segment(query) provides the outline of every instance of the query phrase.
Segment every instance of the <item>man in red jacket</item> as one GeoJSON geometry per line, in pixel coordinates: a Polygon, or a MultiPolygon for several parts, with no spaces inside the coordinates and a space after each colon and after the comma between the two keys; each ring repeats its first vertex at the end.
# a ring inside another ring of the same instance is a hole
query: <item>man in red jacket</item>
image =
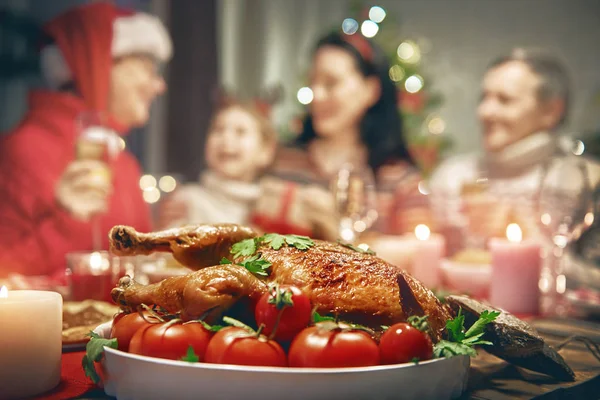
{"type": "Polygon", "coordinates": [[[98,2],[69,10],[48,23],[44,30],[51,40],[41,51],[42,70],[52,90],[34,91],[29,94],[29,110],[23,121],[12,131],[0,137],[0,282],[39,282],[40,275],[50,282],[64,274],[66,253],[93,249],[92,216],[100,228],[103,249],[107,247],[107,232],[114,224],[129,224],[143,231],[150,230],[150,214],[139,187],[140,168],[134,156],[118,144],[124,143],[118,135],[133,127],[145,125],[149,117],[149,108],[154,98],[165,90],[165,83],[156,70],[156,63],[167,61],[171,56],[171,43],[168,33],[158,19],[147,14],[128,12],[108,3],[98,2]],[[114,151],[109,167],[110,172],[106,174],[107,164],[76,157],[76,144],[82,133],[77,123],[81,116],[92,113],[106,117],[101,129],[114,151]]]}

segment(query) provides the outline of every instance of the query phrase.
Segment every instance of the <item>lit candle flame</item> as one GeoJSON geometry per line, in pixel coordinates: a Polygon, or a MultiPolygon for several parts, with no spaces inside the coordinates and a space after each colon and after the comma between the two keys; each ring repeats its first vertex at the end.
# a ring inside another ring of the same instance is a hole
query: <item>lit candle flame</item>
{"type": "Polygon", "coordinates": [[[518,224],[514,223],[510,223],[507,227],[506,230],[506,234],[507,238],[510,242],[517,243],[521,242],[522,240],[522,231],[518,224]]]}
{"type": "Polygon", "coordinates": [[[8,288],[6,286],[2,286],[1,288],[0,286],[0,298],[8,298],[8,288]]]}
{"type": "Polygon", "coordinates": [[[102,261],[102,256],[99,252],[95,252],[90,255],[90,261],[89,259],[90,266],[92,270],[97,270],[102,268],[102,264],[103,260],[102,261]]]}
{"type": "Polygon", "coordinates": [[[429,239],[431,233],[430,230],[427,225],[423,224],[420,224],[416,226],[414,231],[415,235],[419,240],[424,240],[422,241],[429,239]]]}

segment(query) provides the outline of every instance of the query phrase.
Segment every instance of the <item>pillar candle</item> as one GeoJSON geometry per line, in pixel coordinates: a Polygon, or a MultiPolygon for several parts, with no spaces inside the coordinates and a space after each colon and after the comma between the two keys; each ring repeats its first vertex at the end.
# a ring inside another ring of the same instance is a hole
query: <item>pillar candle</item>
{"type": "Polygon", "coordinates": [[[25,290],[8,291],[4,286],[0,291],[0,360],[0,398],[19,398],[37,395],[56,387],[60,380],[61,370],[62,336],[62,297],[57,292],[25,290]]]}
{"type": "Polygon", "coordinates": [[[507,239],[501,238],[490,238],[489,246],[492,258],[492,274],[490,288],[490,301],[492,305],[512,313],[535,314],[539,313],[539,302],[540,298],[539,285],[541,262],[540,252],[541,248],[540,244],[522,240],[522,233],[518,224],[510,224],[507,228],[507,239]]]}
{"type": "Polygon", "coordinates": [[[417,239],[414,243],[415,245],[413,256],[413,264],[412,273],[414,277],[421,281],[424,285],[430,289],[438,288],[440,283],[440,263],[445,254],[445,240],[441,235],[431,234],[429,228],[425,225],[418,225],[415,229],[415,235],[417,239]]]}

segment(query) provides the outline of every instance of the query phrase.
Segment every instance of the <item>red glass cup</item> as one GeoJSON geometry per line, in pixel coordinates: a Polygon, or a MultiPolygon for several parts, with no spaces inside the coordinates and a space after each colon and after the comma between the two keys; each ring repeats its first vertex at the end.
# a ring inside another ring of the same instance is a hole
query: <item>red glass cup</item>
{"type": "Polygon", "coordinates": [[[98,251],[96,252],[76,252],[67,254],[68,299],[72,301],[96,300],[112,302],[110,293],[116,282],[120,271],[119,265],[111,255],[105,251],[98,251]]]}

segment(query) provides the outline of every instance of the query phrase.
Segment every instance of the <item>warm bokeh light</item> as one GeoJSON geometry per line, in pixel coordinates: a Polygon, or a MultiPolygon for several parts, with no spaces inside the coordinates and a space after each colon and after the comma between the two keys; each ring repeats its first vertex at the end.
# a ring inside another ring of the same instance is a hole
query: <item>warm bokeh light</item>
{"type": "Polygon", "coordinates": [[[585,224],[589,226],[593,224],[594,220],[594,214],[591,212],[587,212],[584,218],[584,220],[585,224]]]}
{"type": "Polygon", "coordinates": [[[583,154],[585,150],[585,145],[581,140],[577,140],[574,142],[574,146],[572,151],[574,155],[578,155],[578,156],[583,154]]]}
{"type": "Polygon", "coordinates": [[[160,200],[161,194],[158,188],[154,187],[143,191],[143,197],[146,202],[150,204],[156,203],[160,200]]]}
{"type": "Polygon", "coordinates": [[[380,23],[384,20],[386,16],[386,12],[385,11],[382,7],[378,6],[374,6],[370,8],[369,13],[369,19],[373,21],[373,22],[380,23]]]}
{"type": "Polygon", "coordinates": [[[175,178],[169,175],[165,175],[160,178],[158,182],[158,186],[161,191],[168,193],[174,191],[177,185],[175,178]]]}
{"type": "Polygon", "coordinates": [[[126,143],[124,139],[121,137],[118,138],[119,142],[119,147],[120,151],[124,151],[126,147],[126,143]]]}
{"type": "Polygon", "coordinates": [[[359,221],[354,222],[353,226],[355,231],[361,233],[359,232],[364,232],[367,228],[367,224],[363,221],[359,220],[359,221]]]}
{"type": "Polygon", "coordinates": [[[370,20],[367,20],[362,23],[361,28],[361,32],[365,37],[370,38],[374,37],[378,32],[379,28],[378,24],[370,20]]]}
{"type": "Polygon", "coordinates": [[[157,183],[156,179],[154,176],[150,175],[143,175],[140,179],[139,184],[140,188],[145,191],[156,187],[157,183]]]}
{"type": "Polygon", "coordinates": [[[429,227],[424,224],[420,224],[415,227],[414,233],[418,240],[425,240],[429,239],[431,233],[429,227]]]}
{"type": "Polygon", "coordinates": [[[94,270],[98,270],[102,269],[103,265],[103,258],[101,253],[97,252],[93,252],[90,256],[89,263],[89,265],[92,271],[94,270]]]}
{"type": "Polygon", "coordinates": [[[419,62],[421,58],[421,52],[419,46],[415,43],[411,41],[404,41],[398,46],[397,50],[397,54],[400,59],[406,62],[415,64],[419,62]]]}
{"type": "Polygon", "coordinates": [[[402,80],[405,76],[405,72],[403,68],[399,65],[396,64],[391,67],[389,71],[389,75],[391,80],[395,82],[398,82],[402,80]]]}
{"type": "Polygon", "coordinates": [[[430,133],[437,135],[441,134],[445,131],[446,125],[444,120],[440,117],[434,117],[429,121],[428,125],[428,129],[430,133]]]}
{"type": "Polygon", "coordinates": [[[547,213],[543,213],[540,218],[543,225],[549,226],[552,221],[551,215],[547,213]]]}
{"type": "Polygon", "coordinates": [[[342,23],[342,30],[345,34],[349,35],[353,35],[354,34],[358,31],[359,27],[359,23],[354,19],[350,18],[346,18],[342,23]]]}
{"type": "Polygon", "coordinates": [[[0,287],[0,298],[8,298],[8,289],[7,287],[3,285],[4,286],[0,287]]]}
{"type": "Polygon", "coordinates": [[[522,231],[519,225],[515,223],[511,223],[507,226],[506,231],[506,236],[509,241],[514,243],[518,243],[522,241],[522,231]]]}
{"type": "Polygon", "coordinates": [[[418,184],[418,189],[420,193],[424,195],[428,195],[430,194],[430,190],[427,184],[427,182],[422,180],[418,184]]]}
{"type": "Polygon", "coordinates": [[[424,82],[422,77],[418,75],[411,75],[413,76],[408,77],[405,82],[405,88],[407,92],[412,93],[416,93],[422,89],[424,82]]]}
{"type": "Polygon", "coordinates": [[[297,98],[300,103],[304,105],[307,105],[311,103],[313,99],[314,98],[312,89],[308,87],[303,87],[298,90],[297,94],[297,98]]]}

